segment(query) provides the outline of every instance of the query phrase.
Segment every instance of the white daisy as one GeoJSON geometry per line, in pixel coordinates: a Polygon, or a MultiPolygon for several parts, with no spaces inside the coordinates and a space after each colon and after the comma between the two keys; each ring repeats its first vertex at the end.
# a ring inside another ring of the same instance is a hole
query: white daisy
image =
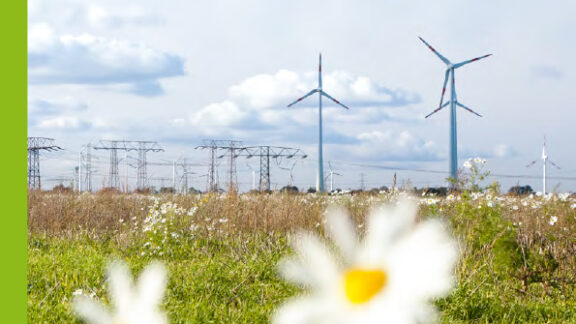
{"type": "Polygon", "coordinates": [[[457,259],[457,247],[438,220],[427,220],[413,226],[418,206],[408,201],[402,201],[395,206],[379,207],[371,212],[367,220],[367,231],[364,239],[360,242],[348,215],[340,210],[332,210],[328,215],[327,230],[338,249],[339,254],[334,254],[316,237],[310,234],[300,234],[294,242],[297,257],[283,261],[281,270],[286,279],[310,287],[310,294],[290,301],[278,309],[272,321],[279,324],[319,323],[413,323],[432,320],[436,315],[435,309],[428,303],[430,299],[442,296],[450,290],[453,284],[453,268],[457,259]]]}
{"type": "Polygon", "coordinates": [[[471,160],[468,160],[464,162],[463,165],[465,168],[470,169],[472,166],[471,162],[469,161],[471,160]]]}
{"type": "Polygon", "coordinates": [[[96,324],[163,324],[168,323],[167,317],[158,307],[164,295],[167,274],[164,266],[158,263],[150,265],[144,270],[140,276],[136,285],[132,281],[131,275],[126,265],[118,262],[114,262],[109,266],[108,276],[109,292],[111,300],[114,304],[114,311],[110,312],[101,304],[86,296],[75,297],[73,307],[78,316],[85,320],[86,322],[96,324]]]}
{"type": "Polygon", "coordinates": [[[558,217],[556,216],[551,216],[550,220],[549,221],[549,225],[553,226],[558,221],[558,217]]]}

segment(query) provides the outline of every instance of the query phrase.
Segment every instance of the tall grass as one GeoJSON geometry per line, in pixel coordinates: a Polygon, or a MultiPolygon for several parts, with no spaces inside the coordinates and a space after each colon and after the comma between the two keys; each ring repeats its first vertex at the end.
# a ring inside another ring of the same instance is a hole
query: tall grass
{"type": "MultiPolygon", "coordinates": [[[[291,233],[297,230],[322,231],[323,215],[329,205],[340,205],[349,210],[362,233],[365,216],[373,205],[395,199],[397,194],[389,193],[333,196],[276,194],[266,195],[129,195],[109,193],[85,194],[35,192],[28,196],[29,252],[29,322],[75,322],[69,303],[73,292],[78,289],[95,294],[95,298],[106,299],[103,275],[106,262],[112,258],[126,259],[136,272],[152,259],[160,259],[170,267],[170,282],[164,306],[174,323],[265,322],[274,307],[300,290],[284,283],[277,277],[275,263],[290,251],[288,240],[291,233]]],[[[558,323],[576,322],[576,212],[573,198],[561,197],[495,197],[480,194],[448,199],[425,197],[421,198],[420,218],[432,217],[444,219],[460,244],[461,257],[456,270],[458,285],[449,297],[437,301],[445,322],[558,323]],[[553,215],[558,219],[555,223],[551,221],[553,215]]]]}

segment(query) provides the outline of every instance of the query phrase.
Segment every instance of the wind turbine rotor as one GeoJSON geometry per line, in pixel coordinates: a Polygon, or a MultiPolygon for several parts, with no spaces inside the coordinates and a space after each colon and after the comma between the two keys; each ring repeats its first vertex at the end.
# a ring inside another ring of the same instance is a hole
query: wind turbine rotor
{"type": "Polygon", "coordinates": [[[453,66],[454,69],[456,69],[463,66],[468,64],[479,60],[482,59],[486,58],[492,55],[493,54],[488,54],[483,56],[474,58],[469,60],[458,63],[453,66]]]}
{"type": "Polygon", "coordinates": [[[295,104],[301,101],[311,95],[319,91],[318,89],[313,89],[315,90],[312,90],[304,96],[299,98],[293,102],[288,105],[287,107],[290,107],[295,104]]]}
{"type": "Polygon", "coordinates": [[[418,37],[428,48],[442,60],[445,64],[450,65],[451,63],[447,58],[442,55],[429,44],[422,38],[420,37],[418,37]]]}

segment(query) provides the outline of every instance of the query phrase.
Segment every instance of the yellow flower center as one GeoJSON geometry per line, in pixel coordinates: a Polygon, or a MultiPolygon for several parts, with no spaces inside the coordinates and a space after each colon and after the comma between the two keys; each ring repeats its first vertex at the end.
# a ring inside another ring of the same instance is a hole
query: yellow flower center
{"type": "Polygon", "coordinates": [[[345,273],[344,280],[346,296],[348,297],[349,301],[355,304],[361,304],[367,302],[375,295],[382,290],[387,281],[387,276],[385,272],[379,269],[369,270],[354,268],[349,270],[345,273]]]}

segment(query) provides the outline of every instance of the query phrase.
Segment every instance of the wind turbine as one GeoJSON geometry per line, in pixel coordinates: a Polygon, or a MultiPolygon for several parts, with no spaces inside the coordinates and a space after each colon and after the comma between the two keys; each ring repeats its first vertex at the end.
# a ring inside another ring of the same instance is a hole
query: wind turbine
{"type": "MultiPolygon", "coordinates": [[[[451,178],[455,180],[457,179],[458,158],[457,157],[457,129],[456,106],[458,106],[482,118],[482,116],[459,102],[457,99],[455,87],[455,77],[454,73],[456,69],[468,64],[474,62],[492,55],[493,54],[489,54],[454,64],[438,52],[422,38],[418,38],[441,60],[447,65],[439,107],[425,117],[427,118],[450,104],[450,158],[449,169],[451,178]],[[449,77],[451,81],[450,92],[450,100],[445,103],[443,101],[449,77]]],[[[455,183],[451,183],[450,187],[454,188],[455,183]]]]}
{"type": "Polygon", "coordinates": [[[330,177],[330,192],[333,192],[334,182],[333,176],[335,175],[342,176],[342,174],[337,173],[333,171],[332,167],[330,162],[328,162],[329,166],[329,173],[327,177],[326,178],[330,177]]]}
{"type": "Polygon", "coordinates": [[[322,56],[320,52],[319,59],[318,82],[317,88],[312,90],[304,96],[296,100],[286,107],[290,107],[315,93],[318,93],[319,103],[318,109],[319,113],[319,130],[318,153],[318,166],[317,175],[316,192],[324,192],[324,182],[323,159],[323,135],[322,112],[322,95],[328,98],[345,109],[349,109],[350,108],[341,103],[325,92],[322,87],[322,56]]]}
{"type": "MultiPolygon", "coordinates": [[[[546,165],[548,161],[551,165],[552,165],[558,169],[560,169],[560,167],[548,159],[548,157],[546,153],[546,139],[544,139],[544,141],[541,158],[543,162],[543,187],[542,192],[544,197],[546,194],[546,165]]],[[[534,160],[525,167],[529,167],[533,165],[538,161],[534,160]]]]}

